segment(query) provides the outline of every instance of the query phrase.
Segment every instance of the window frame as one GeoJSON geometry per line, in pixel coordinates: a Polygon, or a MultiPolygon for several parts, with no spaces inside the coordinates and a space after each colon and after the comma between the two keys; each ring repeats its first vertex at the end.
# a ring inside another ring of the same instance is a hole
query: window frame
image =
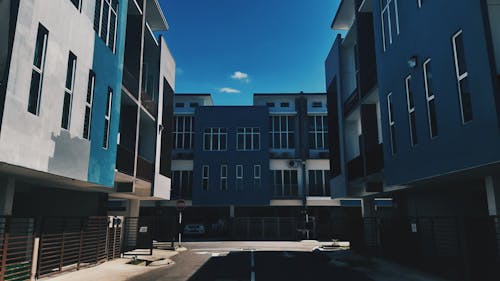
{"type": "MultiPolygon", "coordinates": [[[[104,42],[106,46],[110,48],[113,53],[116,53],[116,42],[118,26],[118,9],[120,4],[119,0],[96,0],[96,9],[97,7],[97,2],[100,2],[99,21],[99,25],[96,31],[98,35],[104,42]],[[106,32],[105,38],[103,38],[102,32],[103,26],[104,4],[105,2],[108,6],[107,15],[106,32]],[[113,44],[114,45],[110,46],[110,39],[111,15],[114,14],[114,18],[115,20],[113,34],[112,33],[113,40],[113,44]],[[113,3],[116,1],[116,8],[117,9],[113,8],[113,3]]],[[[95,11],[95,17],[97,14],[95,11]]]]}
{"type": "Polygon", "coordinates": [[[417,146],[418,142],[418,132],[416,122],[415,101],[411,86],[412,75],[408,75],[405,79],[405,88],[407,105],[408,119],[409,123],[410,141],[411,147],[417,146]]]}
{"type": "MultiPolygon", "coordinates": [[[[459,100],[460,110],[461,115],[462,125],[464,125],[472,121],[473,119],[472,106],[471,102],[471,115],[470,120],[465,120],[464,109],[464,105],[462,96],[463,94],[461,87],[463,81],[467,82],[469,75],[467,67],[466,61],[462,62],[459,62],[457,44],[457,38],[462,35],[462,44],[463,42],[463,30],[461,29],[455,33],[452,37],[452,42],[454,61],[456,80],[457,78],[457,88],[459,100]],[[461,65],[465,66],[465,72],[460,74],[460,67],[461,65]]],[[[463,52],[465,45],[461,45],[463,52]]],[[[465,58],[465,51],[464,53],[464,60],[465,58]]],[[[469,93],[471,96],[472,98],[472,93],[469,93]]]]}
{"type": "Polygon", "coordinates": [[[226,192],[224,191],[228,191],[228,165],[226,164],[222,164],[220,167],[220,190],[226,192]]]}
{"type": "Polygon", "coordinates": [[[295,127],[296,115],[271,115],[270,118],[271,122],[270,127],[270,149],[295,149],[295,127]],[[277,134],[279,137],[279,145],[275,144],[275,138],[277,134]],[[283,136],[286,136],[286,145],[283,145],[283,136]],[[278,119],[278,124],[279,124],[278,128],[275,128],[276,118],[278,119]],[[282,128],[283,120],[284,118],[286,125],[284,129],[282,128]],[[292,137],[293,142],[294,143],[290,144],[290,137],[292,137]],[[289,127],[291,122],[292,128],[289,127]]]}
{"type": "Polygon", "coordinates": [[[396,138],[395,133],[395,128],[396,124],[393,114],[394,116],[394,109],[392,99],[392,92],[391,92],[387,94],[387,105],[388,117],[389,129],[390,139],[391,149],[391,153],[393,156],[396,155],[397,151],[396,143],[395,142],[396,138]]]}
{"type": "Polygon", "coordinates": [[[424,84],[426,97],[427,111],[430,138],[432,139],[437,138],[438,134],[438,129],[436,112],[435,105],[435,94],[433,90],[432,92],[431,85],[429,75],[429,67],[431,63],[431,58],[429,58],[424,61],[423,66],[424,84]],[[431,104],[433,101],[434,113],[434,119],[431,115],[431,104]],[[434,133],[435,130],[435,135],[434,133]]]}
{"type": "Polygon", "coordinates": [[[107,103],[105,115],[105,121],[103,141],[103,148],[108,150],[109,146],[110,128],[112,106],[113,96],[113,89],[110,87],[108,87],[107,98],[107,103]]]}
{"type": "Polygon", "coordinates": [[[85,102],[84,123],[83,131],[82,135],[84,139],[90,140],[91,136],[92,111],[95,89],[96,76],[94,72],[90,69],[87,87],[87,94],[85,102]],[[87,109],[89,113],[88,120],[87,118],[87,109]]]}
{"type": "Polygon", "coordinates": [[[254,189],[260,189],[262,183],[261,182],[261,165],[256,164],[255,166],[254,164],[253,171],[254,185],[254,189]]]}
{"type": "Polygon", "coordinates": [[[389,36],[389,45],[392,45],[394,41],[393,35],[392,37],[393,31],[391,15],[391,2],[394,6],[396,26],[396,35],[400,35],[399,16],[399,12],[397,0],[380,0],[380,10],[382,33],[383,51],[385,52],[389,46],[386,43],[386,37],[387,35],[385,31],[385,25],[384,14],[387,13],[387,21],[389,36]],[[384,4],[385,1],[385,6],[384,4]]]}
{"type": "Polygon", "coordinates": [[[202,165],[202,190],[205,191],[209,191],[210,188],[209,187],[210,169],[209,165],[202,165]]]}
{"type": "Polygon", "coordinates": [[[243,165],[239,164],[238,163],[235,167],[235,183],[236,191],[242,191],[244,190],[243,183],[243,173],[244,173],[243,169],[243,165]]]}
{"type": "Polygon", "coordinates": [[[236,145],[237,151],[260,151],[261,149],[261,137],[260,128],[258,127],[238,127],[236,130],[236,145]],[[258,144],[256,148],[254,144],[255,138],[257,138],[258,144]],[[248,146],[247,141],[247,136],[251,137],[250,138],[250,143],[248,146]],[[243,138],[242,141],[242,146],[244,147],[240,147],[240,139],[243,138]]]}
{"type": "Polygon", "coordinates": [[[75,82],[77,66],[77,56],[70,51],[68,57],[68,62],[66,76],[66,80],[64,88],[63,105],[62,117],[61,122],[61,128],[69,131],[71,126],[71,118],[73,98],[75,82]],[[66,125],[64,121],[65,119],[65,110],[67,105],[67,113],[66,119],[67,118],[66,125]],[[68,78],[70,75],[69,71],[71,71],[71,75],[69,83],[70,84],[68,89],[68,78]],[[65,101],[67,96],[69,97],[68,106],[65,101]],[[71,64],[71,70],[70,67],[70,62],[71,64]]]}
{"type": "Polygon", "coordinates": [[[218,127],[209,127],[211,128],[206,128],[204,129],[203,138],[203,150],[206,151],[227,151],[227,130],[226,128],[218,127]],[[217,140],[217,146],[215,149],[214,144],[214,136],[217,140]],[[209,136],[209,146],[207,149],[207,136],[209,136]],[[223,136],[224,138],[224,142],[222,142],[223,136]],[[224,146],[221,145],[224,144],[224,146]]]}
{"type": "Polygon", "coordinates": [[[175,115],[174,118],[173,142],[173,149],[184,150],[192,150],[194,147],[194,116],[190,115],[175,115]],[[189,130],[186,129],[186,125],[189,125],[189,130]],[[179,135],[180,137],[180,143],[179,145],[179,135]],[[182,130],[179,129],[182,127],[182,130]]]}
{"type": "Polygon", "coordinates": [[[47,28],[40,23],[39,23],[36,36],[35,44],[33,61],[32,66],[32,76],[30,82],[30,90],[28,96],[28,106],[27,111],[32,114],[38,116],[40,115],[40,106],[43,86],[43,82],[45,69],[46,59],[46,55],[48,44],[48,38],[49,32],[47,28]],[[37,66],[35,61],[36,57],[36,51],[40,35],[44,35],[41,43],[42,45],[42,49],[40,53],[41,58],[40,59],[40,67],[37,66]],[[33,76],[33,72],[36,72],[39,77],[38,85],[36,93],[33,93],[32,92],[33,76]],[[35,97],[32,95],[36,94],[36,105],[33,113],[30,109],[30,100],[35,97]]]}
{"type": "Polygon", "coordinates": [[[313,119],[314,125],[312,129],[308,128],[308,132],[309,140],[310,140],[311,135],[314,135],[314,145],[312,145],[309,141],[309,149],[312,150],[327,150],[329,145],[328,144],[328,131],[327,116],[325,115],[308,115],[307,118],[310,123],[312,118],[313,119]],[[318,135],[322,136],[320,137],[322,141],[322,146],[318,145],[317,141],[318,139],[318,135]],[[320,122],[318,124],[318,120],[319,118],[320,122]]]}

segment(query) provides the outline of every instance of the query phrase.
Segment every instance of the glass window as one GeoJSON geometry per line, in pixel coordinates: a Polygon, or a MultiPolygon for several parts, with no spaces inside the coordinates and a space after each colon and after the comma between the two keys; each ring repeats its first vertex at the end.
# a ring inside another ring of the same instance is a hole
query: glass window
{"type": "Polygon", "coordinates": [[[327,133],[327,116],[316,116],[308,116],[309,143],[309,149],[323,150],[328,148],[327,137],[328,137],[327,133]]]}
{"type": "Polygon", "coordinates": [[[206,128],[204,131],[204,150],[207,151],[225,151],[227,148],[227,130],[224,128],[206,128]]]}
{"type": "Polygon", "coordinates": [[[69,130],[70,121],[71,115],[72,100],[73,94],[77,59],[75,55],[71,51],[69,54],[67,67],[67,71],[65,87],[65,91],[63,103],[63,111],[61,123],[61,127],[65,129],[69,130]]]}
{"type": "Polygon", "coordinates": [[[409,76],[405,79],[405,83],[407,102],[407,106],[409,122],[410,133],[410,137],[411,145],[414,146],[418,143],[418,140],[416,124],[416,115],[415,110],[414,99],[412,90],[411,85],[411,76],[409,76]]]}
{"type": "Polygon", "coordinates": [[[328,177],[329,171],[327,170],[309,170],[308,172],[309,182],[308,180],[309,186],[309,196],[330,196],[329,175],[328,177]]]}
{"type": "Polygon", "coordinates": [[[452,39],[453,46],[456,76],[458,84],[458,93],[461,111],[462,124],[472,121],[473,117],[471,96],[472,96],[469,83],[468,74],[465,56],[463,38],[463,33],[461,29],[460,31],[455,34],[452,39]]]}
{"type": "Polygon", "coordinates": [[[392,92],[387,95],[388,115],[388,119],[390,132],[391,146],[391,151],[394,156],[397,153],[395,129],[395,123],[393,106],[392,99],[392,92]]]}
{"type": "Polygon", "coordinates": [[[99,35],[99,36],[111,50],[113,52],[115,52],[116,42],[117,20],[118,4],[118,0],[96,0],[95,12],[94,25],[94,29],[99,35]]]}
{"type": "Polygon", "coordinates": [[[103,142],[103,148],[107,149],[109,145],[109,136],[110,132],[109,132],[112,105],[112,98],[113,92],[111,88],[108,88],[107,99],[105,117],[104,135],[103,142]]]}
{"type": "Polygon", "coordinates": [[[42,89],[44,69],[45,65],[45,60],[48,38],[48,30],[43,26],[39,23],[38,30],[35,45],[34,57],[32,71],[32,75],[28,103],[28,112],[33,113],[31,114],[39,115],[39,107],[42,89]]]}
{"type": "Polygon", "coordinates": [[[227,165],[221,165],[220,172],[220,177],[221,191],[226,191],[228,190],[227,181],[227,165]]]}
{"type": "Polygon", "coordinates": [[[435,103],[435,95],[433,87],[433,75],[431,65],[431,59],[429,59],[424,62],[423,66],[424,74],[424,83],[426,95],[427,108],[428,112],[428,119],[430,134],[431,138],[437,137],[438,133],[437,121],[435,103]]]}
{"type": "Polygon", "coordinates": [[[237,128],[237,150],[242,151],[256,151],[260,150],[260,128],[237,128]]]}
{"type": "Polygon", "coordinates": [[[93,71],[90,71],[89,74],[87,90],[87,91],[84,120],[83,137],[89,140],[90,138],[90,130],[91,122],[92,106],[95,87],[95,75],[93,71]]]}
{"type": "Polygon", "coordinates": [[[270,119],[271,128],[270,129],[270,140],[271,148],[278,149],[294,149],[294,132],[295,116],[283,116],[279,115],[277,116],[271,116],[270,119]]]}
{"type": "Polygon", "coordinates": [[[380,0],[381,13],[381,17],[382,41],[384,51],[392,44],[395,38],[400,32],[399,27],[399,23],[398,0],[380,0]]]}
{"type": "Polygon", "coordinates": [[[209,166],[207,165],[203,165],[202,168],[202,187],[203,191],[208,191],[209,187],[209,166]]]}
{"type": "Polygon", "coordinates": [[[256,189],[256,190],[261,188],[261,166],[259,165],[254,165],[254,189],[256,189]]]}
{"type": "Polygon", "coordinates": [[[193,149],[194,139],[194,120],[193,116],[183,116],[179,115],[174,117],[174,121],[173,144],[173,149],[180,149],[189,150],[193,149]]]}
{"type": "Polygon", "coordinates": [[[236,190],[238,191],[242,191],[244,190],[243,181],[243,165],[236,165],[236,190]]]}

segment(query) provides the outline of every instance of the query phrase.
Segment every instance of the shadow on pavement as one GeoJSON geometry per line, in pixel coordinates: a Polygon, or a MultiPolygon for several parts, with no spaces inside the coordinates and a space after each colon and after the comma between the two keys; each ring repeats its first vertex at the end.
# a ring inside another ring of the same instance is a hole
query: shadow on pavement
{"type": "MultiPolygon", "coordinates": [[[[254,252],[255,276],[255,280],[267,280],[271,281],[290,280],[318,281],[327,280],[366,281],[373,281],[364,274],[360,272],[344,267],[338,267],[331,263],[329,257],[321,253],[301,252],[254,252]]],[[[251,252],[232,252],[225,256],[213,257],[204,264],[188,281],[229,281],[250,280],[251,272],[251,252]]]]}

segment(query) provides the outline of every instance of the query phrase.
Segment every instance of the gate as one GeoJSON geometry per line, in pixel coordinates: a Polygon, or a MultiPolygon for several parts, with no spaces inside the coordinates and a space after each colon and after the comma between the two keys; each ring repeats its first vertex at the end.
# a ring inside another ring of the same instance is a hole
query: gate
{"type": "Polygon", "coordinates": [[[252,217],[241,217],[239,218],[234,218],[232,225],[232,233],[233,239],[248,240],[297,240],[297,235],[298,223],[296,217],[264,217],[260,218],[252,217]]]}
{"type": "Polygon", "coordinates": [[[124,227],[122,249],[125,255],[152,255],[153,249],[154,217],[126,217],[124,223],[124,227]]]}
{"type": "Polygon", "coordinates": [[[34,236],[34,218],[22,218],[0,217],[0,281],[9,280],[29,280],[31,276],[32,260],[34,236]]]}

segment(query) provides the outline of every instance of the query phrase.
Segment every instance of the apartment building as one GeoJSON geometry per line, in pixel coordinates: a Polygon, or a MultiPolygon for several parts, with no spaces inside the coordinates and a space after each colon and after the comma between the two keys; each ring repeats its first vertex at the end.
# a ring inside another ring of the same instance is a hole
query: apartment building
{"type": "MultiPolygon", "coordinates": [[[[187,206],[183,213],[183,217],[186,222],[202,222],[209,226],[219,220],[230,220],[235,218],[264,217],[272,218],[289,217],[304,219],[305,214],[328,221],[340,205],[340,200],[332,200],[329,179],[330,164],[328,139],[326,94],[322,93],[309,94],[299,93],[285,94],[274,93],[270,94],[254,94],[254,102],[252,106],[214,106],[210,94],[176,94],[174,101],[174,114],[172,176],[172,195],[170,201],[161,201],[160,205],[164,211],[156,211],[170,217],[176,213],[174,207],[177,200],[184,200],[187,206]]],[[[143,209],[145,213],[152,212],[152,203],[148,208],[143,209]]]]}
{"type": "Polygon", "coordinates": [[[167,30],[167,25],[157,1],[113,0],[83,1],[79,0],[28,1],[2,1],[1,8],[0,103],[1,124],[0,131],[1,215],[30,216],[81,216],[104,215],[108,214],[108,196],[113,193],[129,199],[169,199],[169,162],[161,159],[159,151],[168,149],[170,137],[166,137],[170,124],[168,107],[173,95],[175,68],[174,63],[163,38],[156,36],[153,32],[167,30]],[[120,145],[133,143],[135,154],[129,160],[134,163],[134,175],[127,177],[121,174],[123,162],[120,145]],[[142,177],[147,179],[142,183],[138,179],[131,189],[124,192],[126,184],[142,177]],[[136,106],[135,119],[131,123],[129,107],[136,106]],[[136,88],[128,88],[128,81],[137,81],[136,88]],[[131,131],[136,132],[133,142],[126,133],[131,131]]]}

